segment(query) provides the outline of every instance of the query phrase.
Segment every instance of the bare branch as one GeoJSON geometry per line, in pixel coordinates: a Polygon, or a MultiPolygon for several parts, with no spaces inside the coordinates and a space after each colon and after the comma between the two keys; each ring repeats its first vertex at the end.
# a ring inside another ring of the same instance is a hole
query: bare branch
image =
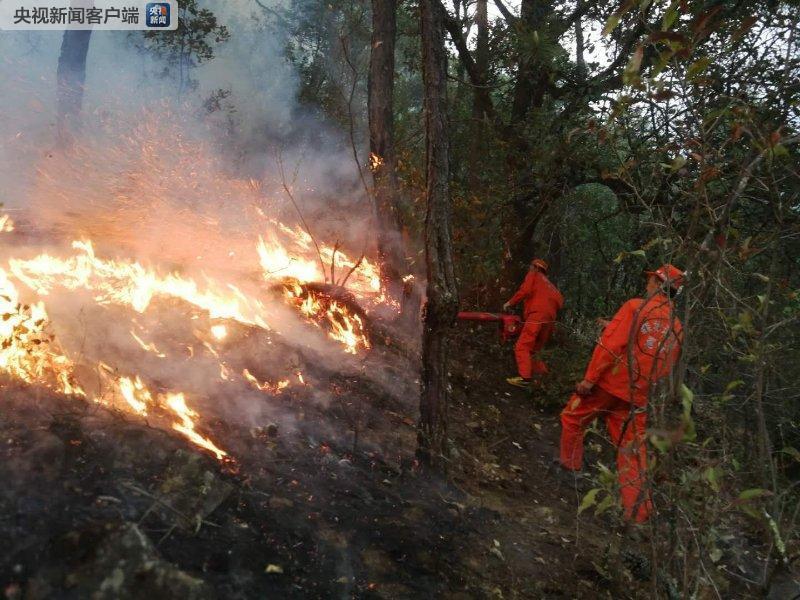
{"type": "MultiPolygon", "coordinates": [[[[320,248],[308,225],[298,204],[295,199],[293,194],[286,180],[282,157],[282,155],[279,148],[276,153],[283,189],[291,202],[306,232],[311,239],[315,247],[322,270],[323,277],[326,278],[324,261],[321,252],[320,248]]],[[[296,179],[299,168],[299,163],[295,170],[291,184],[293,185],[296,179]]]]}

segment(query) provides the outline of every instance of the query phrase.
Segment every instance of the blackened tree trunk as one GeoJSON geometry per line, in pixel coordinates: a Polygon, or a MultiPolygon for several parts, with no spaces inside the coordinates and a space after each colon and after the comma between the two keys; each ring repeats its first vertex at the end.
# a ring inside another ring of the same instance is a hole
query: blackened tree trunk
{"type": "Polygon", "coordinates": [[[86,62],[92,30],[65,30],[63,37],[57,71],[57,109],[59,129],[75,124],[79,117],[82,105],[86,75],[86,62]]]}
{"type": "Polygon", "coordinates": [[[404,249],[401,232],[402,228],[399,207],[400,197],[398,189],[394,135],[393,100],[395,65],[396,14],[396,0],[372,0],[372,37],[368,89],[368,104],[371,162],[375,191],[375,210],[378,229],[377,242],[383,286],[396,294],[402,284],[401,278],[406,272],[404,249]]]}
{"type": "Polygon", "coordinates": [[[418,456],[424,465],[443,469],[446,450],[447,414],[449,399],[448,364],[448,332],[455,319],[458,301],[453,264],[450,217],[448,136],[446,114],[446,86],[447,60],[444,43],[443,8],[439,0],[420,0],[420,11],[424,90],[424,109],[426,133],[426,161],[427,205],[425,235],[427,289],[422,346],[422,368],[418,456]]]}

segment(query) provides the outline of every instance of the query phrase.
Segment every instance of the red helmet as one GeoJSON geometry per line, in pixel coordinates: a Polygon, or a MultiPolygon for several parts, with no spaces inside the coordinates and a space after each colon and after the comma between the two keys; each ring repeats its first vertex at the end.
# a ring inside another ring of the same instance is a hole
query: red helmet
{"type": "Polygon", "coordinates": [[[540,258],[536,258],[531,261],[531,266],[536,267],[540,269],[545,272],[547,271],[549,267],[548,263],[544,260],[540,258]]]}
{"type": "Polygon", "coordinates": [[[664,283],[668,283],[671,288],[677,291],[683,286],[685,273],[673,265],[669,264],[665,264],[654,271],[645,271],[646,275],[655,277],[664,283]]]}

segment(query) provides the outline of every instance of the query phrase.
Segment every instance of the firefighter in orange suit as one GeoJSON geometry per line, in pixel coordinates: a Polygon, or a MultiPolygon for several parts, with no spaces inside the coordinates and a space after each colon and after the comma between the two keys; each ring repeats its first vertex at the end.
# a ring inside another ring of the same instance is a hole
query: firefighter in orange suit
{"type": "Polygon", "coordinates": [[[562,295],[546,276],[548,265],[544,260],[537,258],[532,261],[528,273],[519,289],[508,302],[504,304],[503,310],[506,311],[523,300],[524,325],[515,346],[515,355],[519,376],[508,378],[507,382],[513,385],[526,388],[530,386],[532,377],[540,378],[548,369],[544,362],[533,357],[542,349],[552,333],[558,311],[562,308],[564,300],[562,295]]]}
{"type": "Polygon", "coordinates": [[[644,272],[648,276],[646,297],[631,299],[623,305],[603,331],[584,376],[561,414],[560,464],[566,469],[578,471],[582,468],[584,430],[595,418],[604,417],[609,434],[617,449],[617,468],[625,519],[637,522],[646,521],[652,509],[651,499],[643,484],[646,473],[645,427],[648,397],[652,385],[670,373],[679,355],[682,336],[682,325],[676,316],[672,299],[683,285],[684,273],[668,263],[655,271],[644,272]]]}

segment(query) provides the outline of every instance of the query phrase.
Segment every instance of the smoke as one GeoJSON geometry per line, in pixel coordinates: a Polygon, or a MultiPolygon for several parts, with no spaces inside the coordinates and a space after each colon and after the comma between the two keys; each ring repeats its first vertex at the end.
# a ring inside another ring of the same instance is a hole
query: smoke
{"type": "Polygon", "coordinates": [[[78,366],[78,376],[89,397],[101,397],[109,381],[141,375],[155,391],[184,391],[195,406],[236,425],[257,426],[278,418],[290,425],[296,417],[243,377],[245,370],[258,382],[278,383],[285,380],[308,402],[323,408],[338,400],[331,397],[331,381],[364,378],[379,393],[403,405],[414,393],[413,366],[386,349],[353,355],[289,304],[277,278],[268,280],[257,250],[259,238],[282,240],[316,266],[320,260],[303,232],[307,226],[316,243],[338,248],[329,256],[331,264],[345,252],[351,261],[338,269],[338,277],[357,265],[357,257],[371,251],[371,211],[345,134],[301,108],[297,102],[298,76],[284,55],[285,42],[269,31],[260,8],[245,0],[235,0],[210,7],[231,32],[231,40],[215,49],[216,58],[191,70],[197,89],[183,90],[160,58],[142,50],[140,33],[93,32],[90,44],[81,125],[73,130],[68,144],[60,140],[56,112],[56,69],[62,37],[58,32],[0,32],[0,188],[5,209],[17,223],[17,231],[0,246],[3,266],[18,260],[17,275],[27,273],[24,261],[44,254],[78,264],[87,251],[72,246],[73,240],[91,242],[97,260],[142,270],[149,279],[174,279],[195,282],[198,295],[226,297],[235,308],[216,314],[175,294],[155,292],[143,308],[121,301],[99,285],[55,283],[38,295],[20,285],[31,301],[44,299],[60,347],[78,366]],[[225,339],[214,339],[212,327],[225,326],[225,339]]]}

